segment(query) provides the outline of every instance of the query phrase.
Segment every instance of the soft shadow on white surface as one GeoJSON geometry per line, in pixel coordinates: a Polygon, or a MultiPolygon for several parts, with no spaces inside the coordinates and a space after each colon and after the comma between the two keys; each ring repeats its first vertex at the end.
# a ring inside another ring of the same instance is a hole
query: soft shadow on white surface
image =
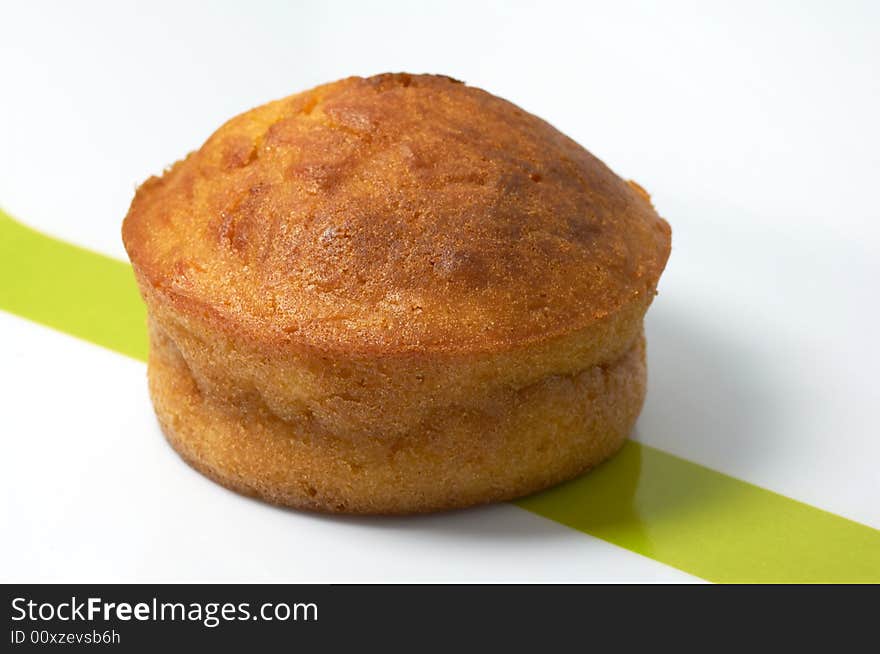
{"type": "Polygon", "coordinates": [[[314,514],[315,519],[329,521],[349,527],[380,529],[391,532],[404,531],[434,538],[458,540],[462,538],[469,539],[543,539],[559,537],[563,534],[557,529],[544,528],[544,521],[523,520],[519,514],[519,509],[512,511],[497,511],[490,507],[478,507],[435,514],[404,516],[335,516],[314,514]]]}
{"type": "Polygon", "coordinates": [[[778,399],[782,392],[774,384],[761,360],[762,354],[745,340],[717,330],[701,318],[698,306],[688,314],[678,305],[660,297],[646,319],[646,333],[648,344],[648,395],[634,435],[635,439],[671,452],[684,458],[706,464],[721,454],[728,469],[747,469],[754,464],[765,465],[764,457],[773,450],[773,436],[781,419],[778,399]]]}

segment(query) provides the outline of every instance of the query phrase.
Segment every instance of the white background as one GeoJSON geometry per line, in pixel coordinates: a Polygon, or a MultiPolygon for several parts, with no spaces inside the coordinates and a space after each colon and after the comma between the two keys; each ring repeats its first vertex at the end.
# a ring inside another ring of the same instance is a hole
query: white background
{"type": "MultiPolygon", "coordinates": [[[[225,119],[256,104],[344,76],[389,71],[442,72],[490,90],[543,117],[652,193],[656,206],[673,226],[673,254],[648,320],[650,394],[635,437],[684,457],[880,529],[878,330],[877,284],[880,279],[880,72],[880,6],[876,3],[479,3],[187,3],[154,1],[139,3],[1,3],[0,15],[0,207],[48,233],[124,258],[118,230],[136,184],[196,147],[225,119]]],[[[161,441],[147,401],[143,364],[0,313],[0,397],[4,398],[0,443],[0,580],[251,580],[255,581],[456,580],[687,580],[680,572],[505,505],[439,517],[385,521],[321,518],[270,508],[221,490],[184,467],[161,441]]]]}

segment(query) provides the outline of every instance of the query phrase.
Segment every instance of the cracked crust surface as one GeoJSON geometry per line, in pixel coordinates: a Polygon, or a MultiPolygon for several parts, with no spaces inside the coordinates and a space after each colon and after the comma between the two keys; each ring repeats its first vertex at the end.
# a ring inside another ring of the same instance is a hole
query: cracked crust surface
{"type": "Polygon", "coordinates": [[[414,351],[488,351],[542,341],[593,326],[632,303],[649,302],[669,252],[669,225],[657,215],[643,192],[622,180],[586,150],[542,120],[493,95],[440,76],[391,74],[366,79],[350,78],[258,107],[228,121],[197,151],[139,189],[123,226],[123,239],[137,273],[182,312],[215,317],[216,326],[277,347],[297,343],[327,350],[387,353],[414,351]]]}
{"type": "Polygon", "coordinates": [[[174,448],[195,467],[228,487],[278,503],[329,511],[403,513],[456,507],[522,495],[577,474],[616,452],[638,415],[645,387],[643,321],[670,249],[670,231],[639,186],[621,180],[591,154],[541,120],[499,98],[444,77],[397,74],[343,80],[258,107],[227,122],[197,151],[139,189],[123,225],[123,238],[149,312],[151,327],[150,390],[163,430],[174,448]]]}

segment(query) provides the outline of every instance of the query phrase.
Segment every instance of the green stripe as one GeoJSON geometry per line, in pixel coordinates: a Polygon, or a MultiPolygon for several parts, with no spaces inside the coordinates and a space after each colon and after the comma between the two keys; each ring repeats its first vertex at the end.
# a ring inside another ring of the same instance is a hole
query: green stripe
{"type": "Polygon", "coordinates": [[[880,582],[880,531],[819,509],[639,443],[629,442],[615,458],[590,473],[573,481],[516,502],[522,508],[710,581],[734,583],[749,582],[775,583],[880,582]]]}
{"type": "MultiPolygon", "coordinates": [[[[810,506],[636,442],[629,442],[617,457],[583,477],[515,503],[529,511],[713,582],[880,582],[880,531],[810,506]]],[[[0,210],[0,308],[141,360],[146,358],[145,314],[129,265],[40,234],[16,222],[0,210]]]]}
{"type": "Polygon", "coordinates": [[[0,209],[0,309],[10,312],[140,360],[147,360],[146,311],[137,289],[130,264],[46,236],[15,221],[0,209]]]}

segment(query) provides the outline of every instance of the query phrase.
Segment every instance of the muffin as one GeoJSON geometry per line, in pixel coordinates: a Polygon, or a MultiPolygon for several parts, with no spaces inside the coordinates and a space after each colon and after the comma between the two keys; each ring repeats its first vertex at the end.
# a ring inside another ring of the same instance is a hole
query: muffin
{"type": "Polygon", "coordinates": [[[230,489],[280,505],[331,512],[394,514],[450,509],[522,496],[578,475],[616,453],[630,432],[644,400],[646,377],[643,321],[670,251],[670,229],[638,185],[622,180],[589,152],[544,121],[491,94],[444,76],[386,74],[368,78],[352,77],[260,106],[226,122],[200,149],[139,187],[123,225],[122,236],[150,317],[149,388],[161,428],[176,452],[197,470],[230,489]]]}

